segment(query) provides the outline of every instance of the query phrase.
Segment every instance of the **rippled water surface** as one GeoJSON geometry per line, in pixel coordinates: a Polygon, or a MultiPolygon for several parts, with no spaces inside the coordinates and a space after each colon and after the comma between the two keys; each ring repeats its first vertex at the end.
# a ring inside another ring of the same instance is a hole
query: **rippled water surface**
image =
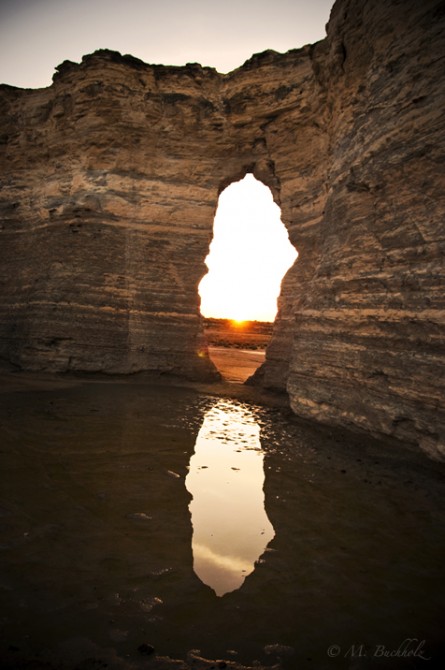
{"type": "MultiPolygon", "coordinates": [[[[71,387],[0,394],[2,481],[0,497],[1,551],[0,595],[1,653],[75,664],[89,657],[122,659],[136,667],[150,667],[138,651],[141,644],[152,644],[157,653],[183,659],[189,649],[200,649],[205,656],[271,664],[279,661],[284,668],[349,668],[374,666],[374,651],[378,645],[394,651],[408,638],[425,642],[423,654],[438,659],[442,631],[444,594],[442,481],[439,467],[418,455],[331,435],[326,431],[300,425],[280,410],[183,389],[127,384],[78,383],[71,387]],[[359,659],[360,649],[368,655],[359,659]]],[[[395,658],[392,667],[413,667],[411,658],[395,658]]]]}

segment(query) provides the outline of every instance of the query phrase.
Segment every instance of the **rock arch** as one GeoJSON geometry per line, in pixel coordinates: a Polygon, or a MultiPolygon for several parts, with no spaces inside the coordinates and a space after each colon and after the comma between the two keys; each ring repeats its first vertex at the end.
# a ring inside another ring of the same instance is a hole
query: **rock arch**
{"type": "Polygon", "coordinates": [[[84,58],[81,64],[66,62],[59,66],[51,88],[34,90],[0,87],[2,188],[0,197],[1,239],[0,357],[19,368],[57,371],[74,370],[128,373],[144,370],[200,378],[214,374],[202,341],[197,294],[220,190],[247,169],[271,189],[300,258],[283,283],[279,316],[262,377],[264,385],[288,390],[293,410],[303,417],[417,443],[437,457],[443,450],[443,244],[443,125],[439,119],[444,106],[443,69],[437,54],[443,52],[444,19],[440,0],[396,2],[339,0],[333,8],[325,41],[280,55],[271,51],[255,56],[228,76],[192,63],[182,68],[146,64],[132,57],[102,50],[84,58]]]}

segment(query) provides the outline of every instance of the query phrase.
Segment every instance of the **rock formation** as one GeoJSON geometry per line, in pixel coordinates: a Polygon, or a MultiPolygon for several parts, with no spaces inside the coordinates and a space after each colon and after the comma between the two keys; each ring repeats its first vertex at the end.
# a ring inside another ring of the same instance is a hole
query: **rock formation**
{"type": "Polygon", "coordinates": [[[445,451],[443,290],[444,214],[444,13],[442,0],[387,0],[339,0],[333,8],[325,41],[283,54],[264,52],[226,76],[193,63],[181,68],[147,64],[131,57],[104,50],[85,57],[80,64],[63,62],[48,89],[26,90],[0,86],[1,244],[0,357],[21,369],[128,373],[146,370],[196,378],[216,376],[202,334],[197,287],[203,274],[220,190],[249,171],[270,187],[299,258],[284,280],[275,332],[261,376],[265,386],[288,390],[293,411],[303,417],[417,443],[435,457],[445,451]]]}

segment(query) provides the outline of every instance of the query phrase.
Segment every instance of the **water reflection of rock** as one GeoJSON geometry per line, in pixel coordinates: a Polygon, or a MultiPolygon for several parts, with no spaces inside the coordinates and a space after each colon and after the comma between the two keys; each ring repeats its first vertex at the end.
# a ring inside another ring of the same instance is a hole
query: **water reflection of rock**
{"type": "MultiPolygon", "coordinates": [[[[378,643],[395,650],[409,635],[427,641],[426,654],[436,659],[434,646],[443,640],[444,563],[441,541],[444,522],[442,473],[414,453],[409,463],[405,451],[367,443],[361,435],[350,439],[287,418],[273,408],[248,407],[261,426],[260,439],[264,454],[266,508],[277,534],[242,587],[219,599],[193,572],[189,505],[191,497],[183,483],[204,416],[217,400],[189,389],[153,388],[137,383],[81,383],[72,378],[66,388],[33,389],[1,394],[0,414],[2,477],[0,498],[1,544],[0,635],[5,644],[0,651],[0,667],[8,667],[1,654],[11,646],[16,668],[31,668],[30,660],[38,654],[38,668],[49,658],[59,660],[59,667],[90,667],[92,657],[107,661],[111,649],[121,666],[144,667],[148,659],[137,651],[143,643],[152,644],[158,653],[184,658],[188,650],[199,648],[208,658],[227,658],[227,650],[238,650],[237,662],[251,664],[253,658],[268,666],[291,647],[296,651],[282,667],[328,668],[326,651],[332,643],[349,650],[354,640],[374,648],[378,643]]],[[[240,437],[232,420],[215,433],[240,442],[240,449],[263,460],[259,451],[244,449],[250,438],[258,444],[257,430],[249,423],[250,436],[240,437]]]]}
{"type": "Polygon", "coordinates": [[[193,497],[190,507],[193,527],[192,546],[195,572],[202,581],[213,589],[219,597],[240,588],[247,576],[253,572],[256,563],[274,536],[274,530],[267,516],[264,505],[264,459],[259,436],[260,428],[250,410],[240,404],[222,400],[216,403],[206,414],[195,445],[195,452],[190,461],[190,470],[186,480],[186,487],[193,497]]]}

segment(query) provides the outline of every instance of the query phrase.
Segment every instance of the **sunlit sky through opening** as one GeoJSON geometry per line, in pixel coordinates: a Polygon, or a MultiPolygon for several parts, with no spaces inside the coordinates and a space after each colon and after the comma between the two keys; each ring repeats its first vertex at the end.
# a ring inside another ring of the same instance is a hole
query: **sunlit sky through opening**
{"type": "Polygon", "coordinates": [[[244,179],[232,184],[221,193],[214,224],[214,236],[206,262],[209,272],[200,283],[201,311],[204,316],[240,320],[274,321],[277,309],[277,299],[282,278],[297,256],[297,252],[290,242],[285,227],[280,218],[280,209],[274,202],[270,190],[249,173],[244,179]]]}

